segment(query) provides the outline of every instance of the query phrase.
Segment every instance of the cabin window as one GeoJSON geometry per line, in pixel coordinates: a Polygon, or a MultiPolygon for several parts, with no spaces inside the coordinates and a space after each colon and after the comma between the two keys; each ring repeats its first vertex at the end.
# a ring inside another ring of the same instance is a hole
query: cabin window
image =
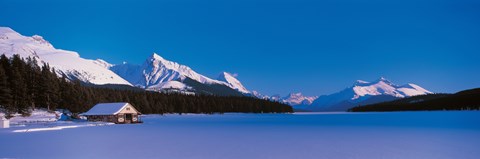
{"type": "Polygon", "coordinates": [[[127,111],[131,110],[129,109],[131,108],[126,108],[127,111]]]}

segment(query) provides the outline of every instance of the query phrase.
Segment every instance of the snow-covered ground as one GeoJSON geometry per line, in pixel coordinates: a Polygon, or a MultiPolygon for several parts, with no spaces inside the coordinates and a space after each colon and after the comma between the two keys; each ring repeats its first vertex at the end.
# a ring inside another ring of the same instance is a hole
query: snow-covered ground
{"type": "MultiPolygon", "coordinates": [[[[243,158],[279,159],[284,158],[321,158],[334,159],[338,158],[367,159],[385,158],[390,159],[420,159],[433,158],[437,159],[450,158],[475,159],[480,158],[480,111],[457,111],[455,112],[416,112],[382,113],[334,113],[298,114],[236,114],[214,115],[149,115],[143,117],[144,124],[126,125],[119,125],[89,126],[53,131],[13,132],[26,128],[16,127],[5,129],[0,129],[0,158],[167,158],[171,159],[184,158],[206,158],[210,159],[243,158]]],[[[91,122],[74,122],[66,125],[91,124],[91,122]]]]}
{"type": "MultiPolygon", "coordinates": [[[[0,133],[3,132],[16,132],[14,133],[23,132],[29,132],[44,131],[59,130],[71,128],[98,126],[113,125],[113,123],[92,122],[88,122],[84,120],[77,120],[73,121],[71,120],[67,120],[70,113],[69,111],[59,110],[53,112],[49,112],[45,109],[37,109],[31,112],[31,116],[24,117],[19,114],[15,114],[13,118],[9,119],[10,125],[11,128],[7,129],[0,129],[0,133]]],[[[0,120],[5,115],[0,112],[0,120]]]]}
{"type": "MultiPolygon", "coordinates": [[[[25,117],[23,117],[19,114],[15,114],[15,117],[11,118],[10,120],[11,124],[16,125],[20,125],[38,123],[45,123],[58,121],[58,119],[60,119],[63,113],[62,114],[61,110],[58,110],[54,112],[49,112],[45,109],[38,109],[33,111],[32,110],[31,116],[25,117]]],[[[3,112],[2,114],[0,116],[3,116],[3,112]]]]}

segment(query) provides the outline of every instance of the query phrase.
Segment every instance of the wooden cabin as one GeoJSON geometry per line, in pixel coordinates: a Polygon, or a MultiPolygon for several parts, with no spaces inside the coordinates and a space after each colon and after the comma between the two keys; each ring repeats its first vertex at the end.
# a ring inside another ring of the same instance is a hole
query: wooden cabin
{"type": "Polygon", "coordinates": [[[139,116],[141,113],[130,104],[128,103],[99,103],[93,107],[88,111],[86,112],[81,115],[86,116],[88,121],[92,121],[111,122],[118,124],[143,123],[142,122],[139,116]]]}

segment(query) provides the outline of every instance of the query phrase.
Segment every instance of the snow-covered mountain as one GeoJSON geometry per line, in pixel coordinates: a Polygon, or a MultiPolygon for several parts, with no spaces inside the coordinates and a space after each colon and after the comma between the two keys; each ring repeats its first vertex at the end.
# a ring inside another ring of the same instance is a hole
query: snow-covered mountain
{"type": "Polygon", "coordinates": [[[149,88],[153,88],[159,86],[163,83],[171,81],[182,81],[187,77],[204,84],[226,84],[223,82],[211,79],[198,73],[194,71],[189,67],[184,65],[179,64],[175,62],[167,60],[155,53],[153,53],[142,65],[138,65],[130,64],[126,63],[118,65],[113,65],[110,69],[122,77],[126,79],[131,83],[136,86],[148,89],[149,88]]]}
{"type": "Polygon", "coordinates": [[[377,80],[373,82],[367,82],[359,80],[354,84],[353,88],[354,96],[352,100],[358,99],[366,96],[387,95],[393,96],[396,97],[401,98],[419,95],[429,94],[433,93],[417,85],[413,84],[408,84],[400,86],[394,84],[388,80],[382,77],[377,80]]]}
{"type": "Polygon", "coordinates": [[[100,85],[107,84],[113,84],[132,85],[149,90],[159,91],[166,90],[179,90],[187,93],[200,92],[208,94],[241,95],[250,93],[235,77],[227,73],[222,73],[221,80],[215,80],[193,71],[190,67],[169,61],[154,53],[141,65],[130,64],[126,63],[115,65],[109,63],[101,59],[92,60],[81,58],[77,52],[57,49],[51,44],[40,36],[36,35],[30,37],[22,35],[7,27],[0,27],[0,54],[5,54],[8,58],[16,54],[24,58],[29,57],[36,58],[40,66],[47,63],[56,70],[59,76],[65,76],[71,80],[79,80],[88,83],[100,85]]]}
{"type": "Polygon", "coordinates": [[[301,93],[290,93],[289,95],[280,99],[280,101],[287,104],[292,106],[301,105],[311,105],[315,99],[316,100],[319,97],[317,96],[305,96],[301,93]]]}
{"type": "Polygon", "coordinates": [[[5,54],[8,58],[16,54],[17,54],[24,58],[29,57],[36,58],[41,66],[44,63],[48,63],[51,67],[55,68],[60,77],[64,75],[71,80],[77,79],[84,82],[101,85],[104,84],[114,84],[131,85],[130,83],[105,67],[102,60],[90,60],[81,58],[77,52],[57,49],[42,37],[38,35],[34,35],[30,37],[22,35],[7,27],[0,27],[0,54],[5,54]]]}
{"type": "Polygon", "coordinates": [[[273,101],[277,101],[283,103],[293,106],[306,105],[311,105],[315,99],[316,100],[319,97],[317,96],[305,96],[301,93],[291,93],[288,95],[284,97],[282,97],[279,95],[274,95],[270,96],[264,95],[256,91],[252,91],[251,94],[253,96],[257,98],[269,100],[273,101]]]}
{"type": "Polygon", "coordinates": [[[36,58],[40,65],[47,63],[54,68],[60,76],[65,76],[71,80],[80,80],[84,82],[100,85],[105,84],[113,84],[132,85],[149,90],[160,91],[170,90],[179,91],[186,93],[198,93],[220,95],[251,96],[259,98],[282,102],[291,105],[296,109],[315,111],[322,111],[345,110],[354,106],[369,104],[407,97],[433,93],[415,84],[408,84],[399,86],[392,83],[384,78],[381,78],[373,82],[367,82],[359,80],[352,86],[337,93],[328,95],[308,97],[298,93],[292,93],[285,97],[279,95],[269,96],[263,95],[255,91],[250,91],[244,87],[242,83],[232,74],[224,72],[216,79],[212,79],[196,72],[188,66],[167,60],[155,53],[150,56],[143,64],[139,65],[126,63],[114,65],[100,59],[92,60],[81,58],[77,52],[57,49],[42,37],[38,35],[30,36],[32,37],[24,36],[7,27],[0,27],[0,54],[4,54],[9,57],[18,54],[22,57],[31,57],[36,58]]]}
{"type": "Polygon", "coordinates": [[[201,92],[209,94],[215,94],[236,95],[247,94],[250,92],[234,77],[227,73],[223,73],[221,80],[215,80],[198,73],[189,67],[172,61],[167,60],[155,53],[153,53],[142,65],[138,65],[125,63],[117,65],[112,65],[108,68],[122,77],[134,85],[148,90],[161,91],[166,89],[187,92],[201,92]]]}
{"type": "Polygon", "coordinates": [[[394,84],[388,80],[383,77],[373,82],[368,82],[360,80],[356,81],[353,86],[347,88],[337,93],[321,96],[314,100],[312,104],[308,106],[303,106],[295,107],[295,109],[305,110],[312,111],[344,111],[354,106],[370,104],[381,102],[388,101],[401,98],[414,96],[419,95],[431,94],[431,92],[417,85],[413,84],[408,84],[399,86],[394,84]]]}
{"type": "Polygon", "coordinates": [[[253,98],[254,97],[261,99],[270,100],[270,96],[269,96],[262,94],[259,92],[255,90],[253,90],[253,92],[252,90],[250,94],[253,98]]]}
{"type": "Polygon", "coordinates": [[[233,75],[229,73],[225,72],[224,72],[220,74],[220,75],[217,79],[217,80],[222,81],[228,84],[228,86],[236,90],[245,94],[247,94],[251,93],[250,91],[246,89],[238,79],[233,75]]]}

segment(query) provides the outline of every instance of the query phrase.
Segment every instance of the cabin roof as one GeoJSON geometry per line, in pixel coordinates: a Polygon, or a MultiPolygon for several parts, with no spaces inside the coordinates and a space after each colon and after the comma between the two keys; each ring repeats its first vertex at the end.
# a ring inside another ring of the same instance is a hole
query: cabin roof
{"type": "Polygon", "coordinates": [[[87,112],[82,114],[83,115],[115,115],[119,113],[121,111],[127,106],[131,104],[127,103],[99,103],[93,107],[88,111],[87,112]]]}

